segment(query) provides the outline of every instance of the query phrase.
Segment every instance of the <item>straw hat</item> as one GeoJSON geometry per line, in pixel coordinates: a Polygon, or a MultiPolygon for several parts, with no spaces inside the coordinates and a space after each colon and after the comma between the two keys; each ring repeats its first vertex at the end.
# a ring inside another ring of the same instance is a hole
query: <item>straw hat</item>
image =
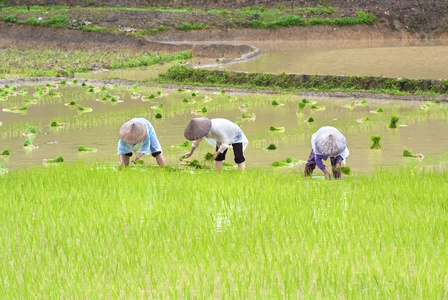
{"type": "Polygon", "coordinates": [[[197,140],[203,137],[210,131],[212,124],[210,119],[205,117],[198,117],[200,118],[195,118],[191,120],[189,124],[187,126],[184,132],[184,135],[186,139],[192,141],[197,140]]]}
{"type": "Polygon", "coordinates": [[[316,150],[324,155],[328,155],[332,157],[336,156],[342,153],[346,148],[346,140],[345,136],[341,133],[334,127],[326,126],[325,128],[321,128],[317,133],[315,140],[315,144],[316,150]]]}
{"type": "Polygon", "coordinates": [[[119,138],[123,141],[130,144],[137,144],[142,142],[146,137],[147,133],[147,129],[145,125],[137,121],[130,120],[132,121],[125,122],[122,126],[119,131],[119,138]]]}

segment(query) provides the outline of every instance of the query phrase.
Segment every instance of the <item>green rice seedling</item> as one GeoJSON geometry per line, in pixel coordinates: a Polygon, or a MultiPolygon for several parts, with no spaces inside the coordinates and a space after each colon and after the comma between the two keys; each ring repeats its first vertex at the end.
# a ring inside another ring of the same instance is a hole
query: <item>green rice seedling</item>
{"type": "Polygon", "coordinates": [[[391,119],[390,123],[388,127],[389,128],[397,128],[398,126],[397,127],[397,123],[399,119],[399,118],[395,116],[392,116],[391,119]]]}
{"type": "Polygon", "coordinates": [[[64,80],[61,81],[56,83],[57,84],[62,85],[66,85],[66,81],[64,80]]]}
{"type": "Polygon", "coordinates": [[[310,108],[311,110],[316,111],[321,111],[325,110],[325,107],[323,106],[311,105],[310,108]]]}
{"type": "Polygon", "coordinates": [[[342,174],[346,175],[350,175],[351,173],[351,168],[347,166],[342,166],[344,167],[340,167],[340,169],[339,169],[342,174]]]}
{"type": "Polygon", "coordinates": [[[28,94],[28,90],[26,89],[21,89],[20,94],[23,95],[27,95],[28,94]]]}
{"type": "Polygon", "coordinates": [[[370,113],[378,113],[376,114],[381,113],[383,112],[383,109],[382,108],[378,108],[380,109],[370,111],[370,113]]]}
{"type": "Polygon", "coordinates": [[[24,143],[23,145],[24,147],[28,147],[33,146],[32,141],[30,138],[27,138],[24,143]]]}
{"type": "Polygon", "coordinates": [[[303,98],[301,102],[305,104],[305,105],[309,105],[316,104],[316,102],[314,101],[310,101],[304,98],[303,98]]]}
{"type": "Polygon", "coordinates": [[[156,113],[155,118],[157,119],[161,119],[162,118],[162,114],[160,113],[156,113]]]}
{"type": "Polygon", "coordinates": [[[235,96],[229,95],[228,97],[227,95],[227,100],[230,101],[236,101],[238,98],[235,96]]]}
{"type": "Polygon", "coordinates": [[[7,149],[3,150],[0,154],[0,155],[5,156],[9,156],[10,155],[10,151],[7,149]]]}
{"type": "Polygon", "coordinates": [[[37,134],[37,133],[34,127],[30,125],[28,125],[26,132],[28,134],[33,134],[33,135],[37,134]]]}
{"type": "Polygon", "coordinates": [[[185,142],[179,144],[171,145],[171,148],[186,148],[190,146],[190,142],[187,140],[183,141],[185,142]]]}
{"type": "Polygon", "coordinates": [[[147,98],[152,99],[156,98],[155,97],[155,95],[153,94],[149,94],[151,95],[147,98]]]}
{"type": "Polygon", "coordinates": [[[197,95],[197,93],[196,92],[192,92],[191,95],[192,97],[196,97],[197,95]]]}
{"type": "Polygon", "coordinates": [[[224,95],[226,93],[224,89],[221,89],[220,92],[221,95],[224,95]]]}
{"type": "Polygon", "coordinates": [[[78,151],[81,152],[96,152],[97,150],[98,149],[86,147],[82,145],[79,145],[78,147],[78,151]]]}
{"type": "Polygon", "coordinates": [[[234,123],[237,125],[241,127],[241,123],[242,125],[241,121],[235,121],[234,123]]]}
{"type": "Polygon", "coordinates": [[[3,108],[2,111],[14,113],[18,113],[25,114],[27,111],[27,107],[25,106],[21,106],[23,107],[15,107],[7,108],[3,108]]]}
{"type": "Polygon", "coordinates": [[[187,166],[194,167],[196,169],[203,169],[204,167],[204,166],[200,164],[200,162],[196,159],[193,160],[187,164],[187,166]]]}
{"type": "Polygon", "coordinates": [[[83,87],[87,86],[88,85],[84,82],[80,85],[83,87]]]}
{"type": "Polygon", "coordinates": [[[74,79],[72,82],[73,85],[77,85],[78,81],[77,79],[74,79]]]}
{"type": "Polygon", "coordinates": [[[298,107],[298,113],[302,113],[304,108],[306,107],[306,104],[302,102],[299,102],[298,105],[299,109],[298,107]]]}
{"type": "Polygon", "coordinates": [[[403,157],[414,157],[412,158],[418,157],[418,155],[406,149],[404,149],[403,152],[403,157]]]}
{"type": "Polygon", "coordinates": [[[278,106],[283,105],[285,104],[280,103],[276,100],[274,100],[270,103],[274,106],[278,106]]]}
{"type": "Polygon", "coordinates": [[[77,105],[78,104],[74,101],[70,101],[70,102],[65,104],[66,106],[70,106],[73,107],[77,105]]]}
{"type": "Polygon", "coordinates": [[[270,131],[280,132],[284,132],[285,131],[285,127],[278,127],[271,125],[269,128],[270,131]]]}
{"type": "Polygon", "coordinates": [[[207,108],[205,107],[203,107],[200,109],[201,113],[206,113],[207,112],[207,108]]]}
{"type": "Polygon", "coordinates": [[[62,93],[60,92],[56,92],[51,90],[48,92],[48,96],[55,97],[61,97],[62,95],[62,93]]]}
{"type": "Polygon", "coordinates": [[[214,154],[209,152],[207,152],[204,156],[204,165],[208,163],[212,163],[214,160],[214,154]]]}
{"type": "Polygon", "coordinates": [[[63,157],[59,155],[52,159],[48,159],[48,162],[51,163],[59,163],[64,162],[64,158],[63,157]]]}
{"type": "Polygon", "coordinates": [[[268,150],[276,150],[279,148],[274,144],[270,144],[269,146],[264,149],[268,150]]]}
{"type": "Polygon", "coordinates": [[[367,117],[362,118],[357,120],[357,122],[361,123],[365,123],[370,121],[371,120],[370,117],[367,116],[367,117]]]}
{"type": "Polygon", "coordinates": [[[107,88],[105,86],[101,86],[103,87],[100,87],[100,91],[103,92],[107,92],[107,88]]]}
{"type": "Polygon", "coordinates": [[[249,119],[253,118],[253,114],[248,113],[248,114],[243,113],[241,117],[243,119],[249,119]]]}
{"type": "Polygon", "coordinates": [[[162,110],[166,107],[161,103],[160,104],[153,106],[150,108],[157,110],[162,110]]]}
{"type": "Polygon", "coordinates": [[[0,163],[0,170],[4,169],[4,164],[2,163],[0,163]]]}
{"type": "Polygon", "coordinates": [[[24,102],[25,100],[25,104],[37,104],[37,100],[35,99],[25,99],[24,102]]]}
{"type": "Polygon", "coordinates": [[[160,97],[162,95],[162,91],[158,90],[160,91],[157,91],[157,93],[160,97]]]}
{"type": "Polygon", "coordinates": [[[272,164],[273,167],[285,167],[289,165],[289,164],[284,161],[274,161],[272,164]]]}
{"type": "Polygon", "coordinates": [[[351,102],[343,106],[350,109],[354,109],[355,107],[355,103],[353,102],[351,102]]]}
{"type": "Polygon", "coordinates": [[[86,112],[90,112],[94,109],[86,107],[79,105],[78,104],[78,109],[77,107],[78,112],[84,113],[86,112]]]}
{"type": "Polygon", "coordinates": [[[370,148],[371,149],[381,149],[382,147],[380,143],[381,137],[382,136],[376,135],[372,136],[371,137],[372,144],[370,148]]]}
{"type": "Polygon", "coordinates": [[[185,92],[187,90],[180,88],[179,87],[177,91],[181,93],[185,92]]]}
{"type": "Polygon", "coordinates": [[[63,123],[61,123],[55,120],[50,122],[50,127],[63,127],[66,125],[63,123]]]}
{"type": "Polygon", "coordinates": [[[181,101],[184,103],[190,104],[194,104],[196,101],[192,99],[189,99],[185,98],[181,101]]]}
{"type": "Polygon", "coordinates": [[[95,92],[94,88],[88,88],[86,92],[87,93],[94,93],[95,92]]]}
{"type": "Polygon", "coordinates": [[[306,121],[305,119],[305,122],[311,123],[315,121],[313,117],[309,117],[306,121]]]}
{"type": "Polygon", "coordinates": [[[238,165],[227,162],[224,161],[223,163],[223,167],[232,168],[237,168],[237,166],[238,165]]]}
{"type": "Polygon", "coordinates": [[[204,102],[208,102],[212,101],[212,98],[207,96],[203,96],[202,99],[204,102]]]}

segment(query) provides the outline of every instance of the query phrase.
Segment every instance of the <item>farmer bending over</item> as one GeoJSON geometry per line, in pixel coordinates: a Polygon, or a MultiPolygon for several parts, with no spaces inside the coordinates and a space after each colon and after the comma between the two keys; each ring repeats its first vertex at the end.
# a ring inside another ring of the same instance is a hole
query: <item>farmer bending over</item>
{"type": "Polygon", "coordinates": [[[156,160],[159,166],[163,167],[166,163],[164,156],[162,154],[162,150],[153,127],[149,121],[143,118],[133,118],[133,119],[123,124],[119,131],[118,153],[120,164],[120,171],[123,165],[129,166],[130,158],[134,152],[138,153],[132,162],[134,163],[139,160],[144,155],[150,154],[157,159],[156,160]]]}
{"type": "Polygon", "coordinates": [[[330,174],[321,160],[327,160],[329,156],[333,170],[333,176],[337,179],[341,177],[341,173],[339,170],[342,161],[345,165],[345,158],[349,156],[349,151],[346,145],[346,137],[335,128],[330,126],[325,126],[320,128],[317,132],[313,134],[311,140],[312,150],[305,167],[305,176],[311,176],[316,166],[324,172],[326,179],[330,179],[330,174]]]}
{"type": "Polygon", "coordinates": [[[193,141],[191,151],[183,155],[183,158],[187,158],[191,156],[200,143],[204,138],[208,143],[216,148],[216,152],[214,156],[215,162],[215,167],[218,171],[222,168],[228,148],[232,147],[234,154],[234,160],[238,165],[239,169],[244,170],[246,166],[243,152],[248,144],[248,140],[238,125],[226,119],[219,118],[211,119],[204,117],[192,119],[185,129],[184,135],[186,139],[193,141]]]}

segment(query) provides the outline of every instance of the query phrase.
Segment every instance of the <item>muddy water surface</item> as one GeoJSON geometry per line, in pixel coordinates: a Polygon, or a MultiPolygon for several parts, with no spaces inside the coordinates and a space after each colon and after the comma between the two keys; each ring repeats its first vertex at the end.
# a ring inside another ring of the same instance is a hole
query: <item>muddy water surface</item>
{"type": "Polygon", "coordinates": [[[448,62],[448,42],[439,40],[419,41],[395,41],[381,40],[359,41],[351,40],[337,41],[332,40],[328,41],[299,41],[251,42],[250,44],[259,48],[263,54],[258,58],[246,62],[221,67],[229,70],[253,72],[323,74],[346,75],[356,75],[436,79],[443,79],[448,78],[448,70],[446,66],[448,62]]]}
{"type": "MultiPolygon", "coordinates": [[[[0,109],[25,105],[25,100],[36,99],[36,104],[26,104],[28,108],[26,114],[0,111],[0,151],[8,148],[12,154],[8,157],[0,157],[0,162],[8,169],[42,165],[42,160],[61,155],[69,162],[79,160],[92,161],[117,162],[116,150],[118,130],[122,123],[134,117],[146,117],[154,126],[168,162],[171,166],[177,166],[181,155],[190,148],[172,148],[172,146],[184,142],[183,132],[190,119],[197,116],[218,117],[241,122],[241,127],[250,141],[245,153],[249,167],[271,167],[272,162],[292,156],[300,160],[306,160],[311,150],[310,137],[320,126],[330,125],[339,128],[347,138],[350,151],[348,164],[356,174],[371,171],[378,167],[406,164],[417,160],[402,157],[403,148],[426,155],[424,161],[438,167],[447,168],[448,140],[441,137],[441,133],[448,131],[448,115],[447,104],[432,104],[425,110],[420,110],[421,102],[398,101],[366,99],[368,103],[349,108],[345,105],[362,99],[341,98],[306,98],[326,110],[316,111],[307,106],[303,111],[298,113],[298,102],[304,98],[293,95],[258,95],[199,93],[193,97],[191,91],[181,93],[176,90],[164,90],[160,88],[141,88],[134,90],[123,87],[107,86],[105,92],[96,87],[94,93],[87,93],[87,87],[80,87],[81,80],[76,87],[69,83],[66,87],[59,87],[56,91],[63,94],[58,97],[44,96],[34,97],[35,87],[17,87],[28,89],[28,95],[11,96],[0,102],[0,109]],[[29,149],[22,147],[26,139],[22,134],[29,125],[34,126],[38,133],[32,140],[37,149],[29,149]],[[382,135],[383,150],[369,150],[371,135],[382,135]],[[92,108],[93,112],[81,113],[76,108],[64,105],[72,100],[82,106],[92,108]],[[387,129],[391,115],[400,117],[399,123],[405,126],[394,129],[387,129]],[[109,101],[97,101],[108,93],[122,101],[114,104],[109,101]],[[77,149],[79,145],[99,149],[92,153],[80,153],[77,149]],[[157,95],[159,90],[164,96],[142,102],[141,96],[157,95]],[[65,127],[49,127],[50,122],[55,120],[65,123],[65,127]],[[285,128],[285,132],[273,132],[268,129],[272,125],[285,128]],[[270,144],[278,145],[278,150],[264,150],[270,144]],[[242,113],[254,115],[254,119],[242,119],[242,113]],[[371,120],[362,124],[356,120],[369,116],[371,120]],[[381,107],[385,111],[381,114],[374,114],[370,112],[381,107]],[[209,103],[203,100],[204,95],[213,98],[209,103]],[[315,123],[304,122],[310,117],[314,117],[315,123]],[[270,103],[274,100],[284,105],[274,106],[270,103]],[[162,119],[155,119],[157,111],[163,115],[162,119]],[[197,113],[203,107],[207,108],[207,113],[197,113]],[[155,109],[160,104],[165,106],[161,109],[155,109]],[[183,103],[185,98],[190,103],[183,103]]],[[[206,152],[214,149],[204,142],[192,157],[201,161],[206,152]]],[[[155,164],[153,157],[145,157],[145,164],[155,164]]],[[[230,149],[227,161],[233,162],[233,155],[230,149]]],[[[297,169],[301,172],[302,166],[297,169]]]]}

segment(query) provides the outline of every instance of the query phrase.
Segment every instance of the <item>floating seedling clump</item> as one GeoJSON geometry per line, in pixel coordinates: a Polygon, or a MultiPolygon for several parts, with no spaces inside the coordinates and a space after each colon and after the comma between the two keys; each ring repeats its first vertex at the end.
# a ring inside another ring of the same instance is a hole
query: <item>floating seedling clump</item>
{"type": "Polygon", "coordinates": [[[184,148],[189,147],[190,144],[188,140],[185,140],[183,143],[172,145],[171,148],[184,148]]]}
{"type": "Polygon", "coordinates": [[[311,105],[310,108],[311,110],[316,111],[321,111],[325,110],[325,107],[323,106],[311,105]]]}
{"type": "Polygon", "coordinates": [[[371,120],[370,117],[363,117],[365,118],[358,119],[357,122],[362,123],[369,122],[371,120]]]}
{"type": "Polygon", "coordinates": [[[309,117],[306,121],[305,119],[305,122],[311,123],[315,121],[313,117],[309,117]]]}
{"type": "Polygon", "coordinates": [[[298,112],[298,113],[302,113],[304,108],[306,107],[306,104],[302,102],[299,102],[298,107],[299,107],[298,112]]]}
{"type": "Polygon", "coordinates": [[[25,114],[27,111],[27,107],[25,106],[21,106],[23,107],[15,107],[7,108],[3,108],[2,111],[14,113],[18,113],[25,114]]]}
{"type": "Polygon", "coordinates": [[[381,113],[383,112],[383,109],[382,108],[378,108],[380,109],[370,111],[370,113],[378,113],[376,114],[381,113]]]}
{"type": "Polygon", "coordinates": [[[91,112],[92,110],[92,108],[90,108],[79,105],[77,109],[79,113],[80,112],[91,112]]]}
{"type": "Polygon", "coordinates": [[[391,119],[390,123],[388,127],[389,128],[396,128],[398,127],[398,123],[397,125],[399,118],[395,116],[392,116],[391,119]]]}
{"type": "Polygon", "coordinates": [[[281,106],[285,104],[280,103],[276,100],[273,100],[271,104],[274,106],[281,106]]]}
{"type": "Polygon", "coordinates": [[[268,150],[276,150],[279,148],[274,144],[270,144],[269,146],[264,149],[268,150]]]}
{"type": "Polygon", "coordinates": [[[210,162],[214,161],[214,154],[209,152],[207,152],[204,156],[204,161],[206,162],[210,162]]]}
{"type": "Polygon", "coordinates": [[[48,159],[48,162],[51,163],[59,163],[64,162],[64,161],[63,157],[59,155],[60,156],[57,156],[53,159],[48,159]]]}
{"type": "Polygon", "coordinates": [[[78,80],[76,79],[72,81],[72,84],[75,85],[78,83],[78,80]]]}
{"type": "Polygon", "coordinates": [[[157,119],[161,119],[162,118],[162,114],[160,113],[156,113],[155,118],[157,119]]]}
{"type": "Polygon", "coordinates": [[[26,132],[28,134],[33,134],[35,135],[37,133],[34,127],[30,125],[28,125],[26,132]]]}
{"type": "Polygon", "coordinates": [[[67,106],[72,106],[73,107],[77,105],[75,101],[69,101],[71,102],[64,104],[67,106]]]}
{"type": "Polygon", "coordinates": [[[83,146],[84,145],[79,145],[78,147],[78,151],[81,152],[96,152],[96,149],[95,148],[91,148],[83,146]]]}
{"type": "Polygon", "coordinates": [[[381,137],[382,136],[376,135],[372,136],[371,137],[372,144],[370,148],[371,149],[381,149],[382,147],[380,143],[381,137]]]}
{"type": "Polygon", "coordinates": [[[403,157],[418,157],[418,155],[406,149],[404,149],[403,152],[403,157]]]}
{"type": "Polygon", "coordinates": [[[285,131],[285,127],[278,127],[271,125],[269,128],[270,131],[280,132],[284,132],[285,131]]]}
{"type": "Polygon", "coordinates": [[[10,155],[10,151],[7,149],[3,150],[0,154],[0,155],[5,156],[9,156],[10,155]]]}
{"type": "Polygon", "coordinates": [[[151,107],[151,108],[156,110],[160,110],[164,109],[164,105],[161,103],[159,104],[151,107]]]}
{"type": "Polygon", "coordinates": [[[355,107],[355,102],[351,102],[343,106],[350,109],[354,109],[355,107]]]}
{"type": "Polygon", "coordinates": [[[284,167],[291,166],[291,164],[301,161],[291,156],[290,156],[283,160],[275,161],[272,164],[272,166],[277,167],[284,167]]]}

